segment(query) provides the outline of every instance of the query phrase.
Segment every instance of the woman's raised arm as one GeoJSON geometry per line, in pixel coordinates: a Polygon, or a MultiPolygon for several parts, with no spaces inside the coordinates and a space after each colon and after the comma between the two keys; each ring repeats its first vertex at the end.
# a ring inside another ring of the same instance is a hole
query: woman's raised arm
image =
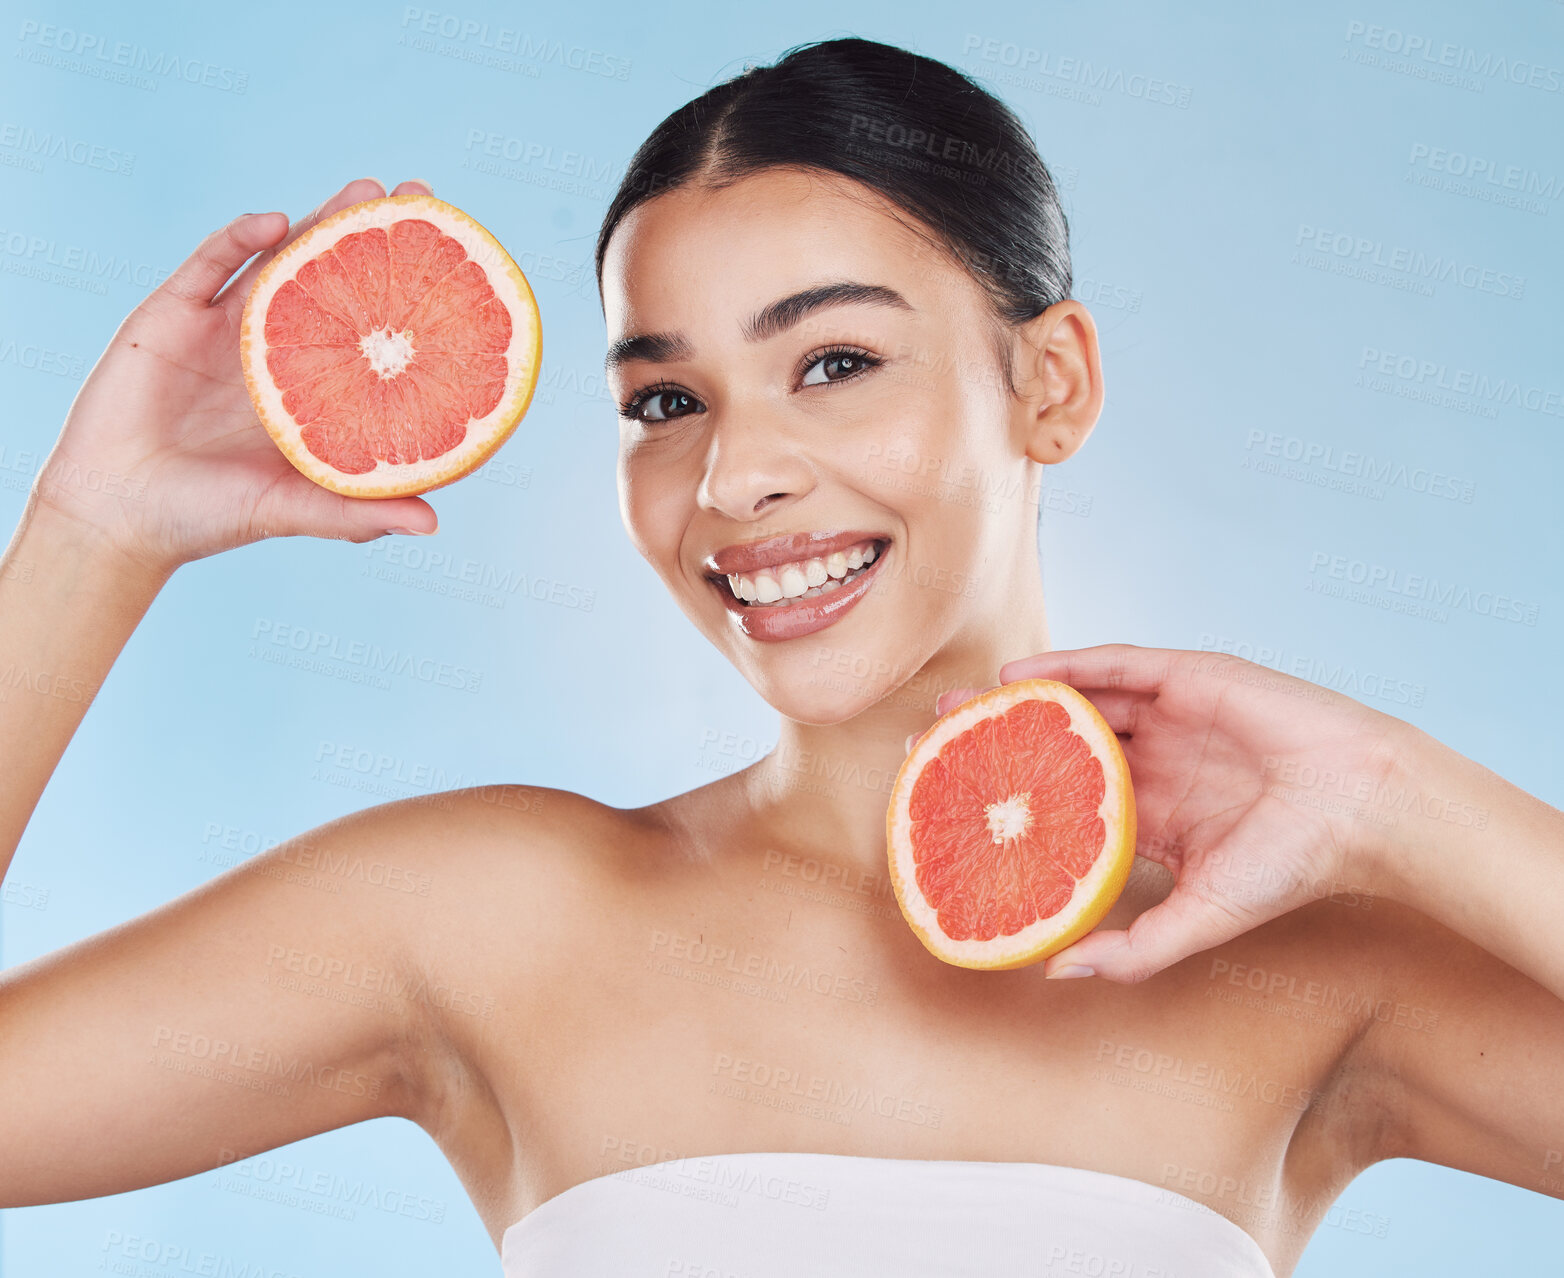
{"type": "MultiPolygon", "coordinates": [[[[290,230],[282,213],[245,215],[209,235],[180,267],[127,317],[87,378],[35,483],[0,568],[0,795],[0,878],[4,873],[48,779],[113,662],[162,586],[181,564],[272,536],[307,535],[363,542],[398,527],[434,530],[433,508],[417,497],[376,501],[345,498],[313,483],[293,468],[255,417],[244,382],[238,346],[244,300],[268,257],[323,218],[356,202],[385,194],[378,183],[364,178],[350,184],[290,230]]],[[[425,190],[405,182],[397,192],[425,190]]]]}
{"type": "MultiPolygon", "coordinates": [[[[159,1183],[341,1125],[391,1113],[421,1121],[437,1056],[432,1003],[415,995],[431,978],[418,941],[425,899],[328,867],[400,860],[405,876],[439,842],[445,811],[407,800],[345,818],[283,844],[139,918],[0,974],[0,1207],[99,1196],[159,1183]],[[308,979],[323,974],[354,997],[315,997],[308,979]]],[[[305,534],[364,542],[395,526],[433,528],[433,510],[419,498],[354,501],[316,486],[293,469],[255,418],[243,382],[237,345],[243,300],[263,260],[228,282],[257,252],[278,247],[288,229],[280,213],[242,217],[214,234],[123,323],[78,395],[0,565],[0,877],[4,874],[48,780],[126,640],[178,565],[268,536],[305,534]]],[[[377,182],[352,183],[292,232],[342,207],[383,193],[377,182]]]]}

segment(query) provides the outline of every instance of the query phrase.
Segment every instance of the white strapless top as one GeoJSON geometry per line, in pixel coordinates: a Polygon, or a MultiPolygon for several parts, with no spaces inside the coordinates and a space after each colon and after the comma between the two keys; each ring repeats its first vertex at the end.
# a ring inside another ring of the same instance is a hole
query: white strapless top
{"type": "Polygon", "coordinates": [[[612,1173],[577,1184],[547,1200],[503,1232],[501,1255],[504,1278],[919,1278],[952,1275],[1129,1278],[1276,1278],[1257,1241],[1233,1221],[1192,1199],[1131,1178],[1076,1168],[1034,1163],[904,1159],[807,1152],[750,1152],[668,1161],[612,1173]]]}

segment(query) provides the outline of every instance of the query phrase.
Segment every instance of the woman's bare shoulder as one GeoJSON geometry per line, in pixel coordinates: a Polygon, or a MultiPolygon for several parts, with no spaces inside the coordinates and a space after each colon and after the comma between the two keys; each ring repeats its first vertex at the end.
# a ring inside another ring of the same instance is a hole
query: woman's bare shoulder
{"type": "Polygon", "coordinates": [[[507,783],[471,787],[396,801],[364,812],[417,877],[428,908],[418,911],[430,928],[473,936],[490,927],[503,936],[506,920],[525,916],[532,928],[571,927],[578,943],[584,930],[631,907],[651,880],[663,877],[684,860],[685,824],[676,814],[677,800],[624,809],[579,792],[540,785],[507,783]]]}
{"type": "MultiPolygon", "coordinates": [[[[469,997],[455,1009],[485,1008],[484,1023],[499,1009],[522,1015],[544,981],[553,988],[600,944],[634,894],[626,871],[656,832],[633,810],[621,809],[578,792],[539,785],[503,783],[422,795],[375,806],[342,819],[350,825],[362,824],[357,844],[378,848],[388,882],[408,894],[396,917],[414,967],[436,983],[464,989],[469,997]]],[[[469,1016],[445,1014],[437,1018],[442,1036],[460,1039],[472,1026],[469,1016]]]]}
{"type": "Polygon", "coordinates": [[[555,787],[518,783],[497,783],[413,797],[369,808],[349,819],[372,821],[387,843],[428,889],[420,889],[425,897],[442,896],[469,909],[483,906],[472,894],[489,897],[495,905],[515,905],[508,889],[565,891],[623,877],[627,868],[656,849],[662,828],[649,809],[619,808],[583,793],[555,787]]]}

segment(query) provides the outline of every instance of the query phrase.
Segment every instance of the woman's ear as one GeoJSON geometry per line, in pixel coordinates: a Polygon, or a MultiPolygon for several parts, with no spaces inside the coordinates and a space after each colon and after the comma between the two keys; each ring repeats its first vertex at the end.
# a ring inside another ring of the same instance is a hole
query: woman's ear
{"type": "Polygon", "coordinates": [[[1085,305],[1074,299],[1064,299],[1015,329],[1015,425],[1020,435],[1019,442],[1028,457],[1044,465],[1065,461],[1079,449],[1100,417],[1104,398],[1096,325],[1085,305]]]}

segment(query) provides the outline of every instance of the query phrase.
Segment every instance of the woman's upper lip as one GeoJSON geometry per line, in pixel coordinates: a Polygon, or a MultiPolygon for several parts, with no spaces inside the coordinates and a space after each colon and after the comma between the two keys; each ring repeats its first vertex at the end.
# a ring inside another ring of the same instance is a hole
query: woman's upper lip
{"type": "Polygon", "coordinates": [[[816,557],[824,557],[865,541],[889,541],[888,537],[879,531],[849,530],[837,533],[807,532],[773,536],[728,546],[706,557],[702,565],[709,575],[716,577],[750,573],[766,568],[816,557]]]}

